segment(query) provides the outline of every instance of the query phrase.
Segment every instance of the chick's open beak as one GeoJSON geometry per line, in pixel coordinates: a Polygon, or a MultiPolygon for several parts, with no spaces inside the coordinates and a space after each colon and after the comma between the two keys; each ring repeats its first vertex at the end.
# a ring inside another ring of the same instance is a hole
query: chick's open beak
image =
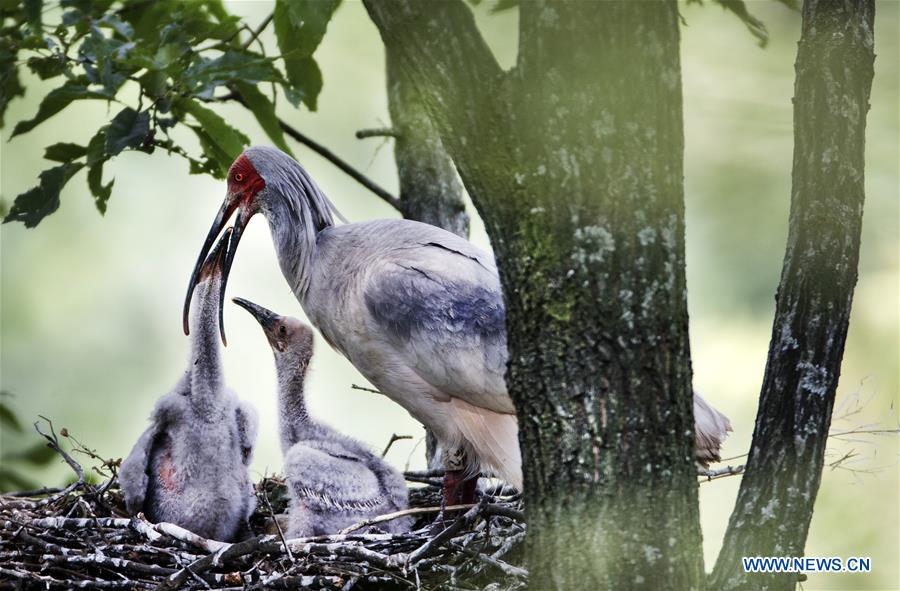
{"type": "Polygon", "coordinates": [[[234,193],[228,193],[216,217],[205,240],[191,276],[183,308],[183,327],[185,334],[189,334],[189,313],[192,296],[196,286],[199,281],[204,262],[213,244],[236,210],[237,215],[230,231],[230,238],[226,240],[227,246],[221,266],[221,277],[219,311],[220,333],[223,344],[227,345],[224,328],[222,320],[223,316],[224,296],[228,278],[237,248],[244,229],[256,211],[251,202],[234,193]]]}

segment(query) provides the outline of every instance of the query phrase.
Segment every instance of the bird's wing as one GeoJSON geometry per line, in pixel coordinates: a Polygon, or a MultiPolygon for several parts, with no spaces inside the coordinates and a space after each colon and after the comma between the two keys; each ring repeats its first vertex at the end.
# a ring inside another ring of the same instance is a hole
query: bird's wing
{"type": "Polygon", "coordinates": [[[695,452],[697,461],[706,466],[712,461],[719,461],[721,446],[728,433],[733,430],[728,418],[710,405],[695,391],[693,397],[694,407],[695,433],[695,452]]]}
{"type": "Polygon", "coordinates": [[[497,271],[490,257],[462,239],[446,240],[437,239],[409,244],[370,268],[363,282],[363,295],[371,329],[369,333],[384,339],[386,345],[394,347],[409,368],[445,396],[459,398],[472,405],[503,413],[514,413],[514,408],[506,390],[504,375],[507,356],[506,343],[505,312],[497,271]]]}
{"type": "Polygon", "coordinates": [[[128,511],[133,514],[145,510],[144,505],[148,489],[152,458],[159,452],[172,418],[178,414],[184,403],[183,391],[185,387],[185,378],[182,378],[174,390],[158,401],[150,417],[150,426],[143,432],[127,457],[122,463],[118,473],[118,478],[128,511]]]}
{"type": "Polygon", "coordinates": [[[244,465],[249,465],[252,459],[252,455],[257,436],[258,428],[258,415],[254,406],[246,400],[239,400],[235,408],[235,416],[241,448],[242,458],[244,465]]]}
{"type": "Polygon", "coordinates": [[[348,450],[343,450],[334,444],[312,440],[304,440],[293,445],[285,456],[284,463],[285,474],[294,497],[325,509],[353,512],[376,508],[388,502],[381,493],[381,487],[375,474],[361,461],[348,450]]]}
{"type": "Polygon", "coordinates": [[[118,472],[118,478],[128,512],[134,514],[144,510],[144,501],[147,493],[148,481],[148,475],[151,453],[160,431],[160,426],[154,422],[151,426],[144,431],[127,457],[122,463],[118,472]]]}

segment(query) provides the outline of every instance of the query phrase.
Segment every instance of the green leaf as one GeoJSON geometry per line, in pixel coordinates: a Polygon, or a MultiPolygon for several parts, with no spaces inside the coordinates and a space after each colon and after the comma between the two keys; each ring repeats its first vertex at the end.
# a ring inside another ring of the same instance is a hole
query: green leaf
{"type": "Polygon", "coordinates": [[[192,92],[201,96],[211,96],[216,87],[234,81],[241,81],[252,83],[267,81],[282,82],[282,76],[273,63],[272,59],[241,51],[229,50],[219,57],[211,60],[200,57],[186,69],[183,75],[183,80],[192,92]]]}
{"type": "Polygon", "coordinates": [[[28,59],[27,64],[29,69],[36,74],[43,80],[49,79],[63,74],[66,70],[64,59],[62,55],[56,55],[45,57],[32,57],[28,59]]]}
{"type": "Polygon", "coordinates": [[[316,99],[322,87],[322,75],[312,56],[325,34],[328,24],[340,0],[277,0],[273,16],[274,27],[278,44],[285,66],[285,70],[292,89],[286,94],[295,105],[300,99],[313,111],[316,107],[316,99]]]}
{"type": "Polygon", "coordinates": [[[247,106],[252,112],[261,126],[276,146],[287,153],[293,155],[285,140],[279,121],[275,112],[274,104],[254,85],[241,83],[237,83],[236,86],[247,106]]]}
{"type": "Polygon", "coordinates": [[[101,215],[105,215],[108,200],[109,200],[114,183],[114,179],[104,186],[102,182],[103,166],[106,160],[100,160],[90,167],[87,177],[89,189],[94,197],[96,206],[101,215]]]}
{"type": "Polygon", "coordinates": [[[144,91],[148,96],[156,98],[163,98],[167,89],[167,78],[165,74],[159,70],[149,69],[140,77],[140,83],[144,91]]]}
{"type": "Polygon", "coordinates": [[[113,118],[106,133],[106,153],[112,156],[116,155],[126,148],[134,148],[140,146],[148,135],[150,130],[150,115],[148,111],[139,112],[127,106],[113,118]]]}
{"type": "Polygon", "coordinates": [[[273,17],[278,44],[282,54],[296,53],[300,56],[308,57],[312,55],[322,40],[327,29],[328,23],[339,4],[339,0],[277,0],[273,17]]]}
{"type": "Polygon", "coordinates": [[[104,126],[93,136],[88,145],[87,152],[87,165],[91,167],[98,162],[107,158],[106,146],[108,126],[104,126]]]}
{"type": "Polygon", "coordinates": [[[38,32],[40,31],[42,22],[42,12],[43,4],[42,0],[24,0],[23,4],[24,12],[26,19],[33,31],[38,32]]]}
{"type": "Polygon", "coordinates": [[[753,36],[757,38],[758,42],[761,47],[765,47],[768,43],[769,37],[767,29],[764,23],[759,19],[750,13],[744,0],[717,0],[724,9],[732,12],[742,21],[753,36]]]}
{"type": "Polygon", "coordinates": [[[17,417],[10,407],[4,403],[0,401],[0,423],[17,432],[23,432],[22,426],[17,417]]]}
{"type": "Polygon", "coordinates": [[[302,101],[311,112],[317,110],[317,97],[323,86],[322,74],[315,60],[310,57],[302,57],[298,59],[291,55],[286,55],[284,59],[285,68],[290,85],[284,85],[285,93],[291,103],[296,107],[302,101]]]}
{"type": "Polygon", "coordinates": [[[40,182],[39,186],[17,196],[10,211],[4,219],[4,223],[15,221],[23,222],[27,228],[32,228],[37,226],[43,218],[57,210],[60,204],[59,196],[62,189],[69,179],[85,165],[77,162],[64,164],[44,171],[40,174],[40,182]]]}
{"type": "Polygon", "coordinates": [[[17,65],[17,52],[13,45],[13,40],[10,38],[0,38],[0,127],[4,126],[4,115],[10,101],[15,97],[24,95],[24,88],[21,84],[19,77],[19,71],[17,65]]]}
{"type": "Polygon", "coordinates": [[[38,125],[62,110],[75,100],[92,99],[110,99],[103,94],[88,89],[81,80],[70,80],[63,85],[47,94],[39,106],[37,114],[30,120],[19,122],[14,129],[12,137],[28,132],[38,125]]]}
{"type": "Polygon", "coordinates": [[[121,35],[124,39],[131,39],[134,34],[134,29],[130,24],[121,20],[117,14],[113,13],[106,13],[97,23],[102,27],[109,27],[121,35]]]}
{"type": "Polygon", "coordinates": [[[178,103],[179,108],[192,115],[201,126],[208,141],[217,147],[216,160],[226,162],[226,170],[250,142],[249,137],[227,124],[223,118],[213,111],[203,106],[199,102],[192,100],[185,100],[178,103]]]}
{"type": "Polygon", "coordinates": [[[128,64],[127,57],[135,45],[105,36],[97,25],[90,28],[90,34],[81,45],[79,49],[79,55],[85,60],[83,66],[88,79],[93,83],[102,85],[107,95],[112,98],[136,68],[128,64]]]}
{"type": "Polygon", "coordinates": [[[44,158],[48,160],[64,163],[70,162],[84,156],[87,152],[87,148],[73,143],[57,143],[45,148],[44,158]]]}
{"type": "Polygon", "coordinates": [[[192,161],[190,165],[190,174],[210,174],[216,178],[225,178],[228,170],[233,160],[213,139],[203,128],[196,126],[189,126],[197,136],[199,140],[206,159],[203,163],[192,161]]]}

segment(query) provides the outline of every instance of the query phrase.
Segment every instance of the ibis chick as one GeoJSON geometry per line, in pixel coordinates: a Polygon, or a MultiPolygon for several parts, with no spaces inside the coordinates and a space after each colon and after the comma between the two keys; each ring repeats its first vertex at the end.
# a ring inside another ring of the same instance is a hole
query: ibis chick
{"type": "Polygon", "coordinates": [[[209,539],[231,541],[245,535],[248,518],[255,507],[256,500],[248,470],[257,430],[257,416],[252,406],[240,401],[224,383],[219,344],[219,322],[221,273],[230,232],[226,232],[202,266],[197,297],[191,310],[191,354],[188,369],[174,388],[157,402],[150,419],[152,423],[140,437],[119,470],[119,479],[128,510],[132,515],[142,511],[153,522],[171,522],[209,539]]]}
{"type": "MultiPolygon", "coordinates": [[[[305,400],[305,378],[313,350],[313,330],[295,318],[282,316],[242,298],[233,298],[234,302],[251,313],[261,326],[273,351],[277,373],[281,445],[284,458],[284,471],[291,497],[288,536],[297,537],[333,534],[343,528],[372,517],[406,509],[408,504],[407,487],[401,474],[359,442],[314,419],[309,415],[305,400]]],[[[409,530],[411,524],[408,517],[380,523],[379,528],[392,533],[409,530]]]]}

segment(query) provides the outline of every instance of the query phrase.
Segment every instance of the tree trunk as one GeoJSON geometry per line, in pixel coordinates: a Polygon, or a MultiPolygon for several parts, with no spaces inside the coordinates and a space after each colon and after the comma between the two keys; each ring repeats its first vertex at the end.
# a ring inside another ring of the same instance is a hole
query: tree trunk
{"type": "Polygon", "coordinates": [[[444,149],[440,137],[430,119],[413,83],[408,80],[403,69],[398,66],[392,50],[388,47],[386,55],[389,108],[393,128],[396,132],[394,153],[399,176],[401,211],[404,218],[433,224],[467,239],[469,230],[469,220],[465,210],[462,187],[452,161],[444,149]]]}
{"type": "Polygon", "coordinates": [[[741,556],[802,556],[823,466],[825,450],[856,280],[864,197],[864,155],[865,123],[873,74],[874,48],[874,0],[806,0],[803,9],[803,25],[796,64],[793,177],[789,235],[777,300],[774,324],[751,449],[735,507],[712,578],[711,589],[794,589],[797,574],[768,575],[743,573],[741,556]]]}
{"type": "Polygon", "coordinates": [[[527,552],[532,588],[696,589],[702,586],[703,572],[693,448],[693,430],[685,280],[682,168],[683,142],[677,5],[673,2],[523,3],[520,8],[520,53],[516,69],[504,74],[476,30],[470,11],[460,2],[427,3],[369,0],[366,7],[400,66],[411,77],[488,229],[498,261],[506,301],[509,353],[507,385],[518,411],[529,525],[527,552]]]}

